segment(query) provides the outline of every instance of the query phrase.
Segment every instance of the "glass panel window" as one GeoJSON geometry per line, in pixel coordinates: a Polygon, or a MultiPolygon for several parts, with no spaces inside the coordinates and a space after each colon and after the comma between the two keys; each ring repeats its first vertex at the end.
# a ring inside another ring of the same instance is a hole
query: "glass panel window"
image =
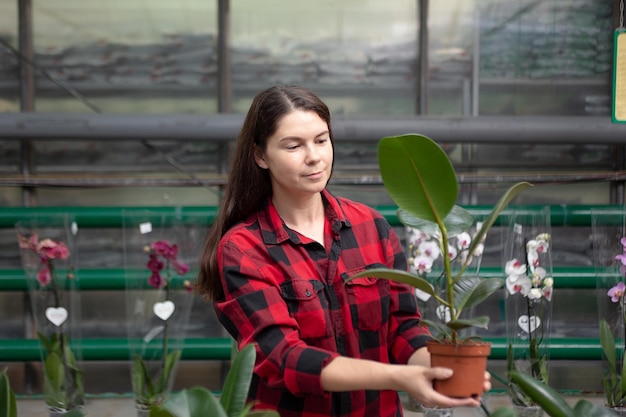
{"type": "Polygon", "coordinates": [[[142,2],[121,0],[102,1],[64,0],[55,2],[35,1],[33,7],[34,40],[38,72],[37,111],[51,111],[70,112],[92,111],[134,113],[186,113],[215,111],[216,56],[215,45],[217,30],[216,1],[186,0],[173,2],[163,1],[142,2]],[[75,91],[83,97],[78,99],[70,91],[75,91]],[[50,76],[59,82],[50,82],[50,76]]]}
{"type": "Polygon", "coordinates": [[[232,3],[232,23],[231,46],[232,74],[235,96],[233,101],[236,111],[245,112],[254,94],[265,87],[275,84],[305,84],[323,96],[335,114],[414,114],[415,79],[414,72],[417,47],[417,2],[413,0],[388,2],[355,0],[310,2],[238,0],[232,3]]]}
{"type": "Polygon", "coordinates": [[[18,49],[18,2],[14,0],[0,0],[0,112],[14,112],[19,111],[19,94],[17,81],[19,78],[19,62],[16,56],[11,52],[18,49]]]}
{"type": "Polygon", "coordinates": [[[613,2],[598,0],[557,1],[482,0],[480,4],[480,114],[515,115],[610,115],[609,81],[612,66],[613,46],[613,2]]]}

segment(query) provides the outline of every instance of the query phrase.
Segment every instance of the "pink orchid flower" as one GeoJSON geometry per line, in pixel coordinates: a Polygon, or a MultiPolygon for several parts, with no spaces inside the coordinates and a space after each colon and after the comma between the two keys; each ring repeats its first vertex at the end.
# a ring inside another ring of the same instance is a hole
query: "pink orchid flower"
{"type": "Polygon", "coordinates": [[[611,297],[611,301],[614,302],[619,302],[622,297],[624,297],[624,293],[626,289],[626,285],[622,282],[619,282],[616,286],[611,288],[607,293],[608,296],[611,297]]]}
{"type": "Polygon", "coordinates": [[[51,281],[52,279],[50,270],[48,265],[47,262],[43,262],[44,266],[41,267],[36,276],[36,278],[40,285],[43,287],[47,286],[51,281]]]}
{"type": "Polygon", "coordinates": [[[70,252],[68,248],[63,242],[45,238],[40,241],[36,233],[32,233],[28,237],[18,234],[19,248],[30,250],[36,253],[39,257],[42,265],[36,276],[37,280],[42,287],[49,285],[52,281],[51,264],[52,260],[57,259],[66,260],[70,256],[70,252]]]}

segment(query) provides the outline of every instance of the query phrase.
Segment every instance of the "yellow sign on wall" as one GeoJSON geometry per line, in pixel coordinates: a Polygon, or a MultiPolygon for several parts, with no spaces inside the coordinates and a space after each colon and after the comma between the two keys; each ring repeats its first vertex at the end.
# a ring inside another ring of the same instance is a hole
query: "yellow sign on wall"
{"type": "Polygon", "coordinates": [[[612,106],[612,119],[614,123],[626,123],[626,29],[622,28],[616,30],[614,38],[614,56],[613,79],[612,106]]]}

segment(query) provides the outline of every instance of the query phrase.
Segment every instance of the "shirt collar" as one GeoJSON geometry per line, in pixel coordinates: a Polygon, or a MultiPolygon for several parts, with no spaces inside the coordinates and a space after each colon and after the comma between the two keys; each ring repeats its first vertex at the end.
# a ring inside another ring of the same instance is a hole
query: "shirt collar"
{"type": "MultiPolygon", "coordinates": [[[[287,240],[292,240],[292,242],[297,244],[301,243],[301,239],[294,232],[287,228],[278,213],[271,199],[272,198],[268,198],[263,208],[259,211],[257,216],[263,239],[266,244],[279,244],[287,240]]],[[[338,233],[344,227],[351,227],[350,221],[346,218],[341,206],[341,201],[331,194],[327,189],[322,190],[322,198],[324,202],[326,216],[334,233],[338,233]]]]}

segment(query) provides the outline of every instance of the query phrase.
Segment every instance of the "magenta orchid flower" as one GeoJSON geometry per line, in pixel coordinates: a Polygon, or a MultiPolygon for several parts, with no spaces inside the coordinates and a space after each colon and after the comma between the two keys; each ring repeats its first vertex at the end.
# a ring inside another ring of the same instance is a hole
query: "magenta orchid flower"
{"type": "Polygon", "coordinates": [[[624,282],[619,282],[617,285],[609,289],[607,293],[608,296],[611,297],[611,301],[615,303],[620,301],[620,299],[624,297],[624,293],[626,289],[626,284],[625,286],[624,282]]]}
{"type": "Polygon", "coordinates": [[[166,240],[160,240],[154,242],[146,249],[149,253],[149,260],[146,265],[151,274],[148,280],[149,285],[157,289],[162,288],[168,285],[170,279],[164,279],[161,273],[165,267],[169,277],[171,267],[178,275],[185,275],[189,270],[189,266],[177,260],[178,252],[178,246],[175,244],[171,244],[166,240]]]}

